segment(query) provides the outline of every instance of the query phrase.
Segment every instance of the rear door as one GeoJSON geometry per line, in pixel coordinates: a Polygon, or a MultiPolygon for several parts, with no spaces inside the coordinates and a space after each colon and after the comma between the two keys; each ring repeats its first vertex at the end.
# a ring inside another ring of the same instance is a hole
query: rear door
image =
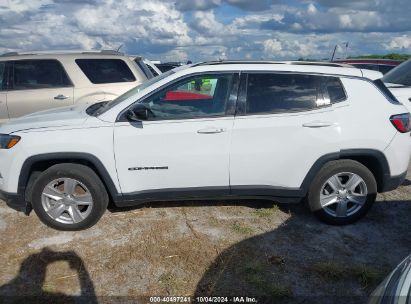
{"type": "Polygon", "coordinates": [[[4,121],[8,120],[9,116],[8,117],[7,100],[7,86],[8,80],[7,73],[6,62],[0,62],[0,123],[4,121]]]}
{"type": "Polygon", "coordinates": [[[10,71],[10,82],[7,97],[7,102],[10,118],[14,118],[36,112],[53,108],[71,105],[73,104],[73,85],[62,65],[59,61],[52,59],[37,59],[35,60],[19,60],[13,61],[10,71]]]}
{"type": "Polygon", "coordinates": [[[334,109],[331,105],[329,95],[325,93],[329,90],[332,95],[332,99],[337,102],[345,100],[345,93],[339,78],[311,75],[282,73],[251,73],[243,75],[237,111],[233,128],[230,158],[230,182],[232,194],[242,195],[301,196],[299,189],[307,173],[316,160],[325,154],[338,151],[339,128],[335,116],[334,109]]]}

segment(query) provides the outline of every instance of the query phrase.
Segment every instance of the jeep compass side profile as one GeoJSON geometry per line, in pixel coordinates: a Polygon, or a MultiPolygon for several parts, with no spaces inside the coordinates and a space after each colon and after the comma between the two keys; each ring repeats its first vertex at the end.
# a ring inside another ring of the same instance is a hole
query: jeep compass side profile
{"type": "Polygon", "coordinates": [[[306,199],[311,210],[323,221],[338,225],[352,223],[365,215],[375,200],[377,192],[390,191],[399,186],[405,178],[411,154],[410,114],[386,88],[381,81],[367,78],[367,71],[353,68],[307,64],[272,62],[209,62],[180,67],[150,80],[110,102],[51,110],[22,117],[0,127],[0,195],[11,207],[28,210],[32,207],[40,219],[49,226],[61,230],[78,230],[90,227],[98,221],[111,201],[117,206],[129,206],[145,202],[208,198],[253,198],[270,199],[280,202],[297,202],[306,199]]]}

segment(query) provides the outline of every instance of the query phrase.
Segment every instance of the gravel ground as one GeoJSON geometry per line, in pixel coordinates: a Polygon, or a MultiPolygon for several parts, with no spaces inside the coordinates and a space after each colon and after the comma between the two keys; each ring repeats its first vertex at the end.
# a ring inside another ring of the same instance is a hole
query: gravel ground
{"type": "Polygon", "coordinates": [[[371,292],[386,274],[407,255],[411,253],[411,231],[410,227],[411,203],[411,164],[406,182],[399,189],[378,196],[378,201],[366,217],[355,224],[342,227],[327,226],[318,221],[301,205],[276,205],[270,202],[252,201],[161,203],[153,204],[138,208],[108,211],[97,225],[89,230],[78,232],[59,232],[46,227],[38,219],[34,213],[27,217],[10,209],[0,202],[0,224],[1,242],[0,295],[2,302],[13,302],[15,298],[5,296],[42,296],[38,302],[52,302],[56,299],[46,297],[59,296],[60,300],[70,302],[74,297],[87,296],[87,302],[104,302],[121,299],[136,302],[143,296],[202,296],[206,295],[259,296],[261,302],[272,302],[273,297],[283,303],[364,303],[371,292]]]}

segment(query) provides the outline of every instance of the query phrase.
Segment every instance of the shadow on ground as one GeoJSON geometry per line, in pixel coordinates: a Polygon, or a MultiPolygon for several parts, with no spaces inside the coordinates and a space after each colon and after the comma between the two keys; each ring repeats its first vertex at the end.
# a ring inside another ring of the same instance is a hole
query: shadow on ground
{"type": "Polygon", "coordinates": [[[86,268],[81,258],[73,251],[61,252],[56,252],[44,247],[39,253],[33,254],[26,258],[21,264],[18,275],[9,282],[0,287],[0,295],[2,303],[97,303],[97,301],[94,289],[94,285],[86,268]],[[72,296],[57,292],[48,291],[45,283],[47,268],[50,264],[60,261],[67,262],[71,269],[76,270],[80,285],[81,290],[81,294],[77,296],[72,296]]]}
{"type": "Polygon", "coordinates": [[[411,200],[404,201],[385,201],[375,206],[369,216],[355,224],[342,227],[331,226],[313,222],[308,212],[300,206],[283,206],[282,210],[293,215],[273,231],[246,239],[230,247],[217,256],[199,281],[195,293],[195,297],[208,296],[240,296],[257,297],[260,303],[345,303],[366,303],[371,292],[391,270],[399,262],[411,251],[411,231],[407,229],[396,229],[407,223],[408,214],[397,223],[392,223],[391,216],[381,209],[398,207],[411,213],[411,200]],[[388,224],[392,227],[392,231],[383,231],[388,224]]]}

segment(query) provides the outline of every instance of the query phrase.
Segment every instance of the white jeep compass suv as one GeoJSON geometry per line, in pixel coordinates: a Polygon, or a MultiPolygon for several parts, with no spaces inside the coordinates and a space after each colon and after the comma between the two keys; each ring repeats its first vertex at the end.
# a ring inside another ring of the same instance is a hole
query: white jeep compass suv
{"type": "Polygon", "coordinates": [[[380,81],[366,78],[360,69],[309,64],[262,62],[210,62],[181,67],[163,74],[133,89],[111,102],[98,104],[57,109],[22,117],[0,127],[0,196],[12,207],[29,211],[31,207],[45,224],[60,230],[80,230],[94,225],[106,210],[109,200],[117,206],[129,206],[145,202],[189,199],[252,198],[270,199],[280,202],[298,202],[306,198],[311,209],[321,220],[333,224],[348,224],[364,216],[375,200],[377,192],[389,191],[399,186],[405,178],[411,154],[410,115],[380,81]]]}

